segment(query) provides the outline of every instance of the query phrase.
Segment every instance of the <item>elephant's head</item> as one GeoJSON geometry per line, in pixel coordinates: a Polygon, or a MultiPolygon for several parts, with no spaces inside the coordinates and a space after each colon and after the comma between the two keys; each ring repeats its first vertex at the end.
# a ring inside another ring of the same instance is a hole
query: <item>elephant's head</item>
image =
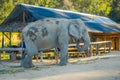
{"type": "Polygon", "coordinates": [[[69,34],[77,40],[77,47],[79,51],[82,51],[88,49],[90,42],[90,38],[88,32],[84,23],[82,23],[84,22],[79,19],[75,19],[71,20],[71,21],[69,25],[69,34]],[[84,42],[84,46],[80,47],[80,45],[79,45],[82,40],[84,42]]]}

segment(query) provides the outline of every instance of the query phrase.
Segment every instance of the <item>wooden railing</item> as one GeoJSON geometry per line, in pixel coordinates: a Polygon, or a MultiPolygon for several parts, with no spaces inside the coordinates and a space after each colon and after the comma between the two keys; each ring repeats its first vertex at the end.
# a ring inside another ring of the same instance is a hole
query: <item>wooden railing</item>
{"type": "Polygon", "coordinates": [[[22,48],[0,48],[0,64],[1,62],[1,53],[4,51],[9,51],[11,56],[11,60],[15,60],[16,56],[15,58],[16,54],[15,56],[15,51],[18,51],[21,55],[22,53],[22,51],[26,49],[22,48]]]}
{"type": "MultiPolygon", "coordinates": [[[[86,53],[87,55],[92,56],[93,54],[94,52],[97,56],[98,52],[102,52],[106,53],[107,52],[111,52],[112,47],[111,49],[111,47],[112,41],[102,41],[98,42],[91,42],[89,47],[88,50],[82,52],[82,53],[86,53]],[[101,44],[102,44],[104,45],[100,47],[101,44]]],[[[77,47],[76,49],[76,44],[69,44],[69,46],[68,51],[69,49],[68,54],[69,52],[71,53],[74,52],[72,53],[77,52],[78,52],[77,47]]],[[[80,42],[80,46],[83,46],[85,44],[81,43],[80,42]]]]}
{"type": "MultiPolygon", "coordinates": [[[[89,47],[88,50],[81,52],[82,55],[83,53],[83,56],[92,56],[93,54],[94,51],[97,55],[99,51],[105,52],[108,51],[106,52],[111,52],[111,46],[112,42],[110,41],[101,41],[99,42],[91,42],[89,47]],[[101,49],[99,46],[100,44],[104,44],[104,45],[101,49]],[[108,46],[106,46],[107,43],[108,46]],[[97,46],[95,47],[92,46],[97,46]]],[[[1,52],[4,51],[11,51],[11,53],[10,54],[14,56],[14,51],[19,51],[21,54],[23,50],[26,50],[22,48],[0,48],[0,62],[1,60],[1,52]]],[[[76,46],[76,44],[69,44],[68,53],[69,54],[80,53],[77,49],[76,46]]],[[[54,54],[54,49],[44,52],[47,54],[47,52],[50,53],[48,52],[53,52],[54,54]]],[[[80,46],[83,46],[85,44],[81,43],[80,42],[80,46]]],[[[15,58],[11,59],[14,60],[14,59],[15,58]]],[[[41,55],[42,55],[42,54],[41,53],[41,55]]],[[[41,59],[42,59],[42,58],[41,57],[41,59]]]]}
{"type": "Polygon", "coordinates": [[[104,52],[104,53],[109,52],[107,53],[111,52],[112,46],[111,48],[112,44],[112,41],[102,41],[98,42],[91,42],[90,44],[89,51],[91,56],[94,50],[96,53],[97,55],[99,51],[104,52]],[[99,46],[100,44],[104,44],[104,46],[100,47],[99,46]],[[92,47],[95,46],[97,47],[92,47]]]}

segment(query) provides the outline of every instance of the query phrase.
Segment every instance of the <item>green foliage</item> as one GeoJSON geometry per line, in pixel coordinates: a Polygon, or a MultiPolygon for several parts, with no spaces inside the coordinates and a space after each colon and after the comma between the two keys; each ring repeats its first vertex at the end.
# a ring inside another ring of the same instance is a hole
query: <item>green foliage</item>
{"type": "Polygon", "coordinates": [[[80,12],[85,12],[98,15],[107,16],[109,13],[111,9],[111,5],[109,4],[111,4],[111,0],[79,0],[75,2],[73,2],[74,5],[76,10],[80,12]],[[109,2],[108,3],[108,1],[109,1],[109,2]]]}
{"type": "Polygon", "coordinates": [[[107,16],[114,20],[118,22],[120,22],[120,0],[0,0],[0,23],[6,18],[13,9],[14,8],[16,4],[20,3],[24,3],[34,5],[46,7],[55,8],[69,10],[80,12],[82,12],[98,15],[103,16],[107,16]]]}
{"type": "Polygon", "coordinates": [[[115,21],[120,23],[120,0],[112,0],[111,7],[112,5],[112,8],[109,15],[108,16],[115,21]]]}
{"type": "Polygon", "coordinates": [[[4,35],[3,35],[1,31],[0,33],[0,48],[2,45],[2,40],[3,36],[4,36],[4,47],[9,47],[10,45],[13,46],[19,46],[19,45],[21,41],[21,34],[16,32],[12,32],[10,37],[10,32],[4,32],[4,35]],[[10,41],[11,39],[11,43],[10,41]]]}
{"type": "Polygon", "coordinates": [[[13,3],[12,0],[0,0],[0,22],[1,22],[7,17],[14,7],[15,6],[11,4],[13,3]]]}

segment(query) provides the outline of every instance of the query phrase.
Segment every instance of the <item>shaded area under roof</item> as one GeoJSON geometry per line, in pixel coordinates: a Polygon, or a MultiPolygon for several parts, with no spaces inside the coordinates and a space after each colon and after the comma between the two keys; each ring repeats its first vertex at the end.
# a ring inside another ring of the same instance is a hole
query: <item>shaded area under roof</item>
{"type": "Polygon", "coordinates": [[[74,12],[70,11],[62,10],[58,9],[48,8],[37,6],[30,5],[26,4],[18,4],[13,10],[10,14],[3,22],[0,26],[0,31],[14,31],[18,32],[18,31],[22,32],[21,31],[25,26],[26,25],[31,22],[32,22],[45,18],[59,18],[74,19],[81,19],[86,25],[89,32],[102,32],[106,33],[113,32],[120,32],[120,27],[116,24],[118,23],[111,24],[109,21],[107,21],[111,19],[108,19],[106,22],[106,19],[102,18],[103,19],[98,19],[102,17],[94,15],[83,13],[74,12]]]}

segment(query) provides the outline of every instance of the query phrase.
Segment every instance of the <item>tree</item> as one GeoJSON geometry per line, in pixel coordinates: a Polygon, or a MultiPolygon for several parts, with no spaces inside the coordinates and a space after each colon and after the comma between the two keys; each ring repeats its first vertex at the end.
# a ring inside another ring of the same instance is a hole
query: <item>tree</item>
{"type": "Polygon", "coordinates": [[[1,6],[0,11],[0,22],[1,22],[7,17],[14,7],[12,4],[14,3],[12,2],[14,1],[10,0],[5,1],[7,0],[1,0],[0,3],[0,8],[1,6]]]}
{"type": "Polygon", "coordinates": [[[6,18],[13,9],[16,4],[21,3],[30,4],[40,6],[52,8],[56,8],[61,9],[74,11],[87,13],[103,16],[107,16],[114,20],[118,22],[120,22],[120,0],[0,0],[0,23],[6,18]]]}
{"type": "Polygon", "coordinates": [[[120,0],[113,0],[111,5],[112,7],[112,8],[109,15],[108,16],[113,20],[120,23],[120,0]]]}
{"type": "Polygon", "coordinates": [[[99,15],[106,16],[109,14],[111,7],[110,6],[111,0],[77,0],[73,2],[75,9],[76,10],[80,12],[83,12],[93,14],[99,15]]]}

